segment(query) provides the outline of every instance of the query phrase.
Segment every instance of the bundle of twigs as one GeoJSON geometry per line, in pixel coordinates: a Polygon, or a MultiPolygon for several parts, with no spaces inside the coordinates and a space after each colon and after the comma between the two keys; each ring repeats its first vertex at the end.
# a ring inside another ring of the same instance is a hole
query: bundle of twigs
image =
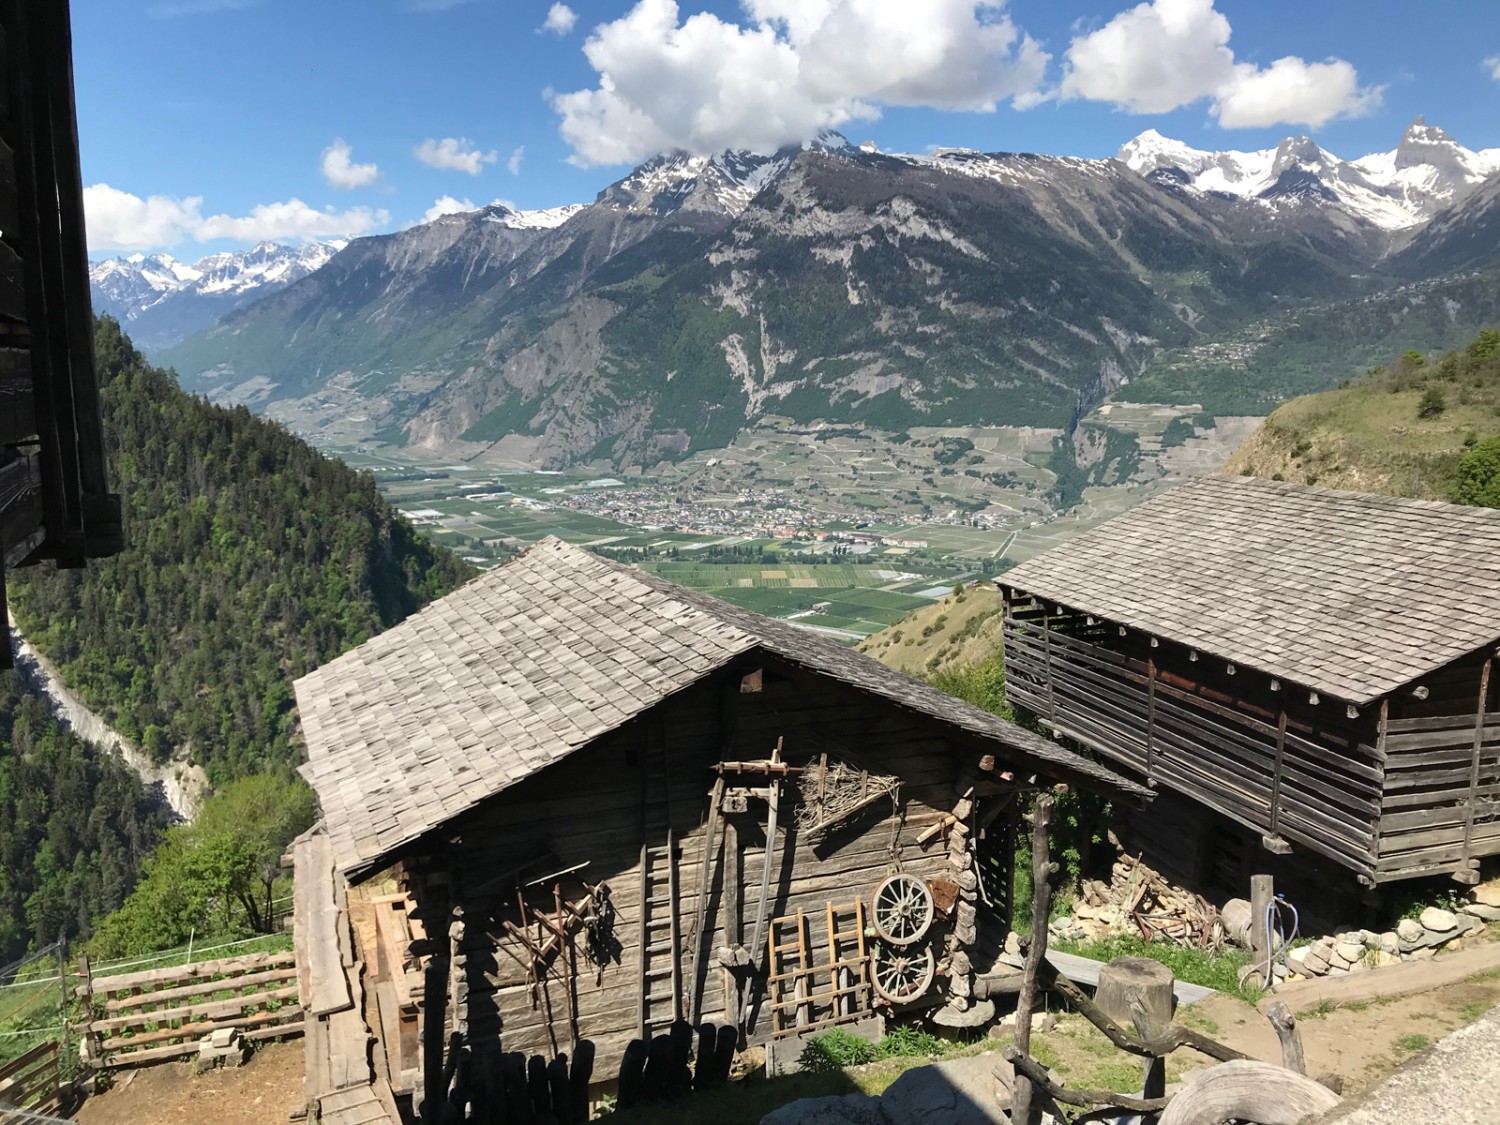
{"type": "Polygon", "coordinates": [[[859,811],[884,798],[893,798],[901,783],[896,776],[874,774],[849,762],[830,759],[824,754],[819,762],[808,767],[798,776],[801,796],[796,815],[799,834],[815,837],[859,811]]]}

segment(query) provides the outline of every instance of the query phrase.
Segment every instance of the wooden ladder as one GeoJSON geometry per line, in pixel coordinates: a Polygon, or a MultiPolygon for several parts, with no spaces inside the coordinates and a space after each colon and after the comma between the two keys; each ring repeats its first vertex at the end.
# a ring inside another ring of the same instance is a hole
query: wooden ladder
{"type": "Polygon", "coordinates": [[[793,1033],[810,1022],[810,1012],[813,966],[810,958],[807,919],[800,908],[795,915],[776,919],[771,923],[767,948],[773,1037],[793,1033]],[[781,941],[783,929],[789,926],[792,931],[789,941],[781,941]]]}
{"type": "Polygon", "coordinates": [[[678,844],[671,826],[670,781],[665,745],[659,728],[648,727],[646,751],[643,762],[642,818],[643,829],[640,859],[638,1021],[638,1037],[648,1041],[682,1017],[683,993],[679,908],[678,844]],[[661,797],[653,804],[653,793],[661,797]]]}

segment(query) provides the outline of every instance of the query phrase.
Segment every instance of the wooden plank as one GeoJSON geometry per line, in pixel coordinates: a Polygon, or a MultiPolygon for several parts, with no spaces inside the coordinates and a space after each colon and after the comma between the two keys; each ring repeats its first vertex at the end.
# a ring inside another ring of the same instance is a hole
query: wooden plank
{"type": "Polygon", "coordinates": [[[146,985],[185,983],[193,980],[210,979],[294,963],[294,952],[284,951],[253,954],[181,966],[94,978],[92,985],[95,996],[137,988],[146,985]]]}
{"type": "Polygon", "coordinates": [[[243,1029],[289,1022],[301,1022],[302,1010],[294,1004],[271,1011],[259,1011],[246,1016],[242,1011],[218,1013],[218,1017],[192,1023],[129,1035],[116,1035],[100,1041],[101,1052],[105,1053],[125,1051],[137,1046],[187,1038],[197,1041],[214,1031],[234,1027],[243,1029]]]}
{"type": "Polygon", "coordinates": [[[145,1012],[139,1012],[93,1020],[88,1025],[88,1029],[95,1033],[197,1017],[218,1018],[231,1015],[244,1008],[275,1001],[295,1000],[297,993],[295,985],[223,1000],[184,1005],[145,1012]]]}
{"type": "Polygon", "coordinates": [[[107,1000],[104,1007],[106,1012],[121,1012],[156,1004],[164,1004],[189,997],[210,994],[215,992],[236,990],[293,980],[297,974],[296,966],[285,966],[263,971],[196,982],[188,985],[160,989],[107,1000]]]}
{"type": "Polygon", "coordinates": [[[297,845],[295,879],[308,881],[309,899],[303,921],[306,927],[305,942],[311,998],[309,1009],[314,1016],[325,1016],[346,1010],[353,1006],[345,972],[343,945],[338,933],[341,927],[347,928],[347,919],[339,914],[337,903],[331,844],[327,836],[320,832],[305,836],[297,845]]]}
{"type": "MultiPolygon", "coordinates": [[[[1102,962],[1048,948],[1046,958],[1049,964],[1076,983],[1097,988],[1099,980],[1099,971],[1104,966],[1102,962]]],[[[1184,1005],[1191,1004],[1215,995],[1215,990],[1179,980],[1174,982],[1173,993],[1178,1003],[1184,1005]]]]}

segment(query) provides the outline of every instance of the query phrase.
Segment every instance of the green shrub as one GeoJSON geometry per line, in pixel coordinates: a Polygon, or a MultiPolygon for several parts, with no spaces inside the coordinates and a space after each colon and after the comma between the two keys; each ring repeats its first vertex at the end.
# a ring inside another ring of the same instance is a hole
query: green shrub
{"type": "Polygon", "coordinates": [[[949,1044],[929,1033],[910,1026],[898,1026],[885,1035],[875,1046],[879,1058],[908,1057],[918,1056],[923,1057],[941,1054],[949,1049],[949,1044]]]}
{"type": "Polygon", "coordinates": [[[1441,415],[1447,408],[1446,398],[1438,387],[1429,387],[1424,393],[1420,401],[1417,413],[1420,418],[1432,418],[1441,415]]]}
{"type": "Polygon", "coordinates": [[[1494,436],[1475,443],[1458,462],[1457,474],[1450,497],[1456,504],[1500,508],[1500,436],[1494,436]]]}
{"type": "Polygon", "coordinates": [[[840,1029],[835,1029],[823,1034],[812,1037],[807,1040],[799,1057],[799,1064],[803,1070],[814,1072],[828,1072],[875,1061],[880,1057],[876,1045],[840,1029]]]}

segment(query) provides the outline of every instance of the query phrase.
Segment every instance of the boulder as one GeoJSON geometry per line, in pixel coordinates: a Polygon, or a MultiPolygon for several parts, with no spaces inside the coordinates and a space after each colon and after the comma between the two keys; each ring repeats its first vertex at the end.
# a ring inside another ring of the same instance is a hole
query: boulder
{"type": "Polygon", "coordinates": [[[1412,919],[1402,919],[1397,926],[1396,932],[1401,942],[1415,942],[1423,936],[1423,926],[1418,922],[1412,919]]]}
{"type": "Polygon", "coordinates": [[[1492,906],[1478,902],[1467,904],[1461,908],[1461,914],[1471,916],[1487,922],[1500,921],[1500,907],[1492,906]]]}
{"type": "Polygon", "coordinates": [[[1493,907],[1500,908],[1500,880],[1493,880],[1487,883],[1474,887],[1470,892],[1470,898],[1476,904],[1493,907]]]}
{"type": "Polygon", "coordinates": [[[1419,922],[1424,929],[1434,933],[1446,933],[1454,930],[1458,927],[1457,917],[1454,913],[1437,907],[1426,907],[1419,916],[1419,922]]]}
{"type": "Polygon", "coordinates": [[[1330,961],[1318,945],[1304,948],[1302,962],[1302,971],[1314,975],[1321,975],[1327,973],[1330,968],[1330,961]]]}
{"type": "Polygon", "coordinates": [[[949,1060],[908,1070],[898,1077],[879,1099],[884,1125],[1003,1125],[1009,1119],[996,1096],[997,1084],[994,1072],[999,1055],[989,1054],[949,1060]]]}
{"type": "Polygon", "coordinates": [[[888,1119],[881,1113],[880,1098],[859,1093],[849,1095],[800,1099],[761,1117],[760,1125],[888,1125],[888,1119]]]}
{"type": "Polygon", "coordinates": [[[1365,952],[1364,942],[1351,942],[1342,940],[1335,945],[1334,955],[1347,964],[1352,964],[1361,960],[1365,952]]]}
{"type": "Polygon", "coordinates": [[[1388,931],[1378,935],[1377,948],[1382,952],[1389,954],[1399,954],[1399,937],[1395,931],[1388,931]]]}

